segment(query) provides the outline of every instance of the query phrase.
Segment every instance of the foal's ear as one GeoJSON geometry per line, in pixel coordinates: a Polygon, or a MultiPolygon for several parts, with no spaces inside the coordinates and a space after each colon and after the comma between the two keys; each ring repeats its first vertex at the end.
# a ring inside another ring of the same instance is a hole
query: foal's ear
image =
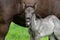
{"type": "Polygon", "coordinates": [[[23,9],[25,9],[25,5],[26,7],[25,3],[22,3],[23,9]]]}
{"type": "Polygon", "coordinates": [[[37,7],[37,3],[36,2],[33,6],[33,7],[36,11],[37,7]]]}

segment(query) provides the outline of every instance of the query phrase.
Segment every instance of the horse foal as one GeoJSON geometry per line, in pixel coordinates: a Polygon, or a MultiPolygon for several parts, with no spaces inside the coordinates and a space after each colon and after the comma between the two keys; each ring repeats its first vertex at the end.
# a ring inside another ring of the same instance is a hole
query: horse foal
{"type": "Polygon", "coordinates": [[[30,40],[40,40],[41,37],[49,36],[50,40],[56,40],[55,37],[56,36],[57,40],[60,40],[60,36],[59,35],[60,35],[59,29],[60,30],[60,20],[56,16],[52,15],[46,17],[46,18],[43,19],[41,18],[41,19],[36,19],[35,13],[32,17],[32,19],[31,19],[31,25],[30,24],[29,32],[31,36],[31,39],[30,40]],[[54,37],[53,35],[55,35],[54,37]],[[53,34],[54,33],[54,34],[53,34]],[[53,34],[53,35],[52,35],[53,34]]]}

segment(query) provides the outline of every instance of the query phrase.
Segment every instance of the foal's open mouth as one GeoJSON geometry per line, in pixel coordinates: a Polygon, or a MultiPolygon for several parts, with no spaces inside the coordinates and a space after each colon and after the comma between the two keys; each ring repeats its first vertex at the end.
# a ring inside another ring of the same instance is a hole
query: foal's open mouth
{"type": "Polygon", "coordinates": [[[30,24],[30,18],[27,18],[26,21],[26,26],[29,26],[30,24]]]}

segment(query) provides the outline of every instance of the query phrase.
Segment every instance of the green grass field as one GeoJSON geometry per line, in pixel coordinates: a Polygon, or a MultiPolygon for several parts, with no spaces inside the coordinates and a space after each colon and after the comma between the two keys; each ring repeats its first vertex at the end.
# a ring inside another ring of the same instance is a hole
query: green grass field
{"type": "MultiPolygon", "coordinates": [[[[6,40],[30,40],[30,37],[28,32],[28,28],[25,28],[17,25],[12,22],[10,26],[9,32],[8,33],[5,39],[6,40]]],[[[48,37],[43,37],[45,38],[41,38],[41,40],[48,40],[48,37]]]]}

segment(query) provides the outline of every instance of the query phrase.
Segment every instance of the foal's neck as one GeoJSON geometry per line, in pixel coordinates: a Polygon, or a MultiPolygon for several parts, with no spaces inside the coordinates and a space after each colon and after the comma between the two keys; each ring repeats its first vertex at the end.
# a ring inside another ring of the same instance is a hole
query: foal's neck
{"type": "Polygon", "coordinates": [[[36,16],[37,15],[33,14],[31,19],[31,23],[30,28],[35,31],[36,30],[37,30],[40,24],[40,20],[36,18],[36,16]]]}

